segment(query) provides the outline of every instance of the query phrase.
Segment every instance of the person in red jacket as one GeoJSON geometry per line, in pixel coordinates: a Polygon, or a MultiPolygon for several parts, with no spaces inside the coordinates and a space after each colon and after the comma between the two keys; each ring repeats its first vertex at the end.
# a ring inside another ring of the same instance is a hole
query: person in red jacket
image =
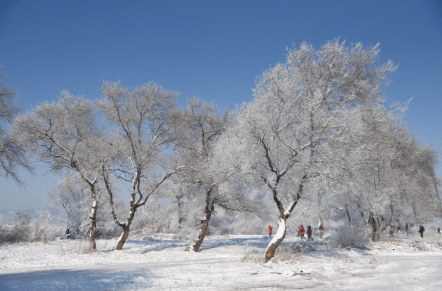
{"type": "Polygon", "coordinates": [[[301,225],[299,229],[299,231],[301,235],[301,239],[302,239],[306,238],[304,237],[305,231],[304,227],[301,225]]]}
{"type": "Polygon", "coordinates": [[[322,223],[319,227],[319,234],[320,238],[322,238],[322,234],[324,230],[323,225],[322,227],[322,223]]]}
{"type": "Polygon", "coordinates": [[[269,225],[268,227],[269,229],[269,237],[271,237],[273,228],[271,228],[273,227],[269,225]]]}

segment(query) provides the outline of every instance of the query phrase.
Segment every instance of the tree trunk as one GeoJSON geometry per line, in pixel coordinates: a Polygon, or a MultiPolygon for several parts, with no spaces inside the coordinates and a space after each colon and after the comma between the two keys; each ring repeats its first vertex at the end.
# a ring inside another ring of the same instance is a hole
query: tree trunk
{"type": "Polygon", "coordinates": [[[181,198],[182,197],[178,197],[178,206],[177,204],[178,208],[178,228],[181,229],[181,225],[183,221],[181,206],[182,207],[181,203],[182,205],[181,198]]]}
{"type": "Polygon", "coordinates": [[[278,229],[274,237],[270,242],[266,249],[265,256],[265,262],[267,262],[273,258],[275,254],[276,250],[280,243],[284,240],[286,233],[286,221],[289,217],[296,206],[302,194],[304,186],[304,182],[307,177],[307,173],[303,177],[299,186],[296,198],[292,203],[286,213],[283,206],[277,195],[277,187],[279,183],[280,176],[278,176],[275,182],[275,186],[273,187],[267,182],[270,189],[272,189],[273,195],[274,200],[278,208],[280,215],[278,225],[278,229]]]}
{"type": "Polygon", "coordinates": [[[372,241],[374,242],[376,241],[376,237],[377,225],[376,221],[372,215],[371,217],[370,220],[371,218],[372,230],[372,241]]]}
{"type": "Polygon", "coordinates": [[[273,258],[275,254],[276,250],[280,243],[284,240],[286,233],[286,221],[284,218],[280,218],[278,225],[278,229],[274,237],[270,242],[266,250],[265,258],[265,262],[267,262],[273,258]]]}
{"type": "Polygon", "coordinates": [[[95,250],[96,248],[96,240],[95,242],[96,234],[96,216],[98,207],[98,203],[95,199],[92,206],[92,209],[91,214],[89,218],[91,219],[90,232],[90,245],[91,249],[95,250]]]}
{"type": "Polygon", "coordinates": [[[390,200],[390,216],[389,223],[390,229],[389,234],[392,238],[394,235],[393,236],[394,231],[394,227],[395,228],[393,223],[394,217],[394,212],[393,205],[390,200]]]}
{"type": "Polygon", "coordinates": [[[363,211],[362,211],[360,203],[357,203],[357,207],[360,214],[365,224],[366,225],[367,225],[367,221],[364,216],[363,211]]]}
{"type": "Polygon", "coordinates": [[[115,248],[115,250],[122,250],[122,248],[126,241],[129,235],[130,228],[131,222],[132,222],[137,209],[139,208],[134,204],[134,199],[132,199],[130,205],[131,203],[131,206],[128,218],[125,224],[119,224],[120,226],[123,230],[123,232],[120,237],[115,248]]]}
{"type": "Polygon", "coordinates": [[[122,250],[122,248],[127,239],[129,235],[129,226],[124,226],[123,228],[123,232],[119,238],[119,239],[115,248],[115,250],[122,250]]]}
{"type": "Polygon", "coordinates": [[[346,203],[345,208],[345,209],[347,216],[349,225],[350,223],[351,225],[351,219],[350,214],[348,210],[348,206],[346,203]]]}
{"type": "Polygon", "coordinates": [[[193,246],[193,250],[196,252],[198,252],[201,245],[207,232],[208,226],[212,214],[210,211],[207,215],[206,213],[206,217],[201,226],[201,228],[198,235],[198,239],[193,246]]]}
{"type": "Polygon", "coordinates": [[[208,225],[211,217],[213,212],[214,212],[214,203],[215,202],[211,201],[210,196],[214,186],[213,186],[206,190],[206,202],[205,211],[206,215],[204,220],[202,222],[201,228],[200,228],[197,240],[194,242],[193,246],[191,246],[195,252],[198,252],[203,240],[204,240],[206,233],[207,235],[208,225]]]}

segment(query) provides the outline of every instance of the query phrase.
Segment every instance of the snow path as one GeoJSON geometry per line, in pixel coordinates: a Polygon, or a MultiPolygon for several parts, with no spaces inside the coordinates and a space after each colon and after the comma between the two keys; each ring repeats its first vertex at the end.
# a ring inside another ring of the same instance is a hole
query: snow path
{"type": "Polygon", "coordinates": [[[67,251],[75,245],[75,241],[52,241],[47,245],[39,244],[17,244],[0,246],[0,290],[176,290],[293,290],[312,289],[335,290],[442,290],[442,250],[418,251],[406,245],[394,245],[383,242],[372,246],[374,250],[347,249],[327,250],[324,244],[310,244],[295,238],[288,238],[282,247],[288,247],[293,242],[301,246],[312,246],[317,250],[304,253],[287,261],[265,265],[249,262],[240,262],[247,252],[260,259],[269,241],[259,236],[233,236],[229,237],[210,237],[205,240],[199,253],[182,251],[187,245],[187,241],[167,240],[128,241],[122,251],[113,251],[112,246],[116,240],[98,240],[99,252],[88,254],[67,251]]]}

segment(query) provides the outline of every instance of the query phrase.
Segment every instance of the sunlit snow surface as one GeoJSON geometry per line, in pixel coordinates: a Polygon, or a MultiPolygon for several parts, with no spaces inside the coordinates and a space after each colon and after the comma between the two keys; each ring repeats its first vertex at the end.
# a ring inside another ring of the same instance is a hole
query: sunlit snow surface
{"type": "Polygon", "coordinates": [[[289,260],[264,264],[252,260],[262,258],[269,240],[262,236],[229,236],[209,237],[204,240],[199,253],[184,251],[189,242],[159,236],[155,239],[143,241],[128,240],[121,252],[112,250],[117,240],[98,240],[98,252],[82,254],[83,243],[73,240],[54,240],[45,245],[41,243],[21,244],[12,244],[0,246],[0,290],[304,290],[318,289],[331,290],[442,290],[442,248],[436,241],[417,238],[407,238],[400,236],[393,241],[366,245],[371,249],[347,248],[335,249],[327,245],[327,239],[306,242],[294,237],[287,237],[277,251],[275,259],[283,259],[282,254],[290,250],[291,256],[289,260]]]}

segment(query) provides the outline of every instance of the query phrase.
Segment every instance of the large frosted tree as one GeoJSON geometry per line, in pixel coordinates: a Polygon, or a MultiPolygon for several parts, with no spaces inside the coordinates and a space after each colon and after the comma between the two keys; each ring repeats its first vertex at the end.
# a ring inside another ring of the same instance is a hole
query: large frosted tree
{"type": "Polygon", "coordinates": [[[182,111],[181,118],[176,120],[182,128],[176,135],[176,144],[178,149],[186,161],[186,167],[180,174],[186,182],[192,184],[193,194],[198,205],[201,209],[198,221],[199,230],[197,237],[193,240],[189,249],[198,252],[207,232],[210,220],[215,213],[217,207],[232,211],[245,211],[248,209],[245,197],[247,193],[244,191],[244,185],[231,179],[237,171],[236,168],[230,165],[226,165],[223,161],[225,157],[224,153],[218,154],[214,150],[214,146],[222,137],[227,125],[229,124],[231,118],[230,114],[225,110],[221,115],[213,104],[195,98],[188,100],[188,107],[182,111]]]}
{"type": "Polygon", "coordinates": [[[154,83],[145,84],[132,90],[122,86],[117,82],[104,82],[101,92],[103,97],[98,104],[107,126],[108,132],[105,138],[108,141],[106,151],[113,160],[103,166],[100,172],[104,180],[112,208],[112,213],[115,223],[123,230],[115,249],[121,250],[129,235],[130,227],[138,209],[145,204],[163,183],[181,168],[179,155],[174,154],[172,144],[175,138],[175,129],[171,124],[176,112],[176,98],[178,93],[166,90],[154,83]],[[116,178],[116,181],[127,185],[126,192],[130,197],[129,213],[124,221],[118,218],[113,206],[115,193],[110,183],[112,176],[116,178]]]}
{"type": "Polygon", "coordinates": [[[225,135],[228,140],[225,144],[233,155],[232,160],[242,160],[242,172],[249,177],[272,197],[279,213],[278,230],[266,249],[265,259],[269,260],[273,257],[278,246],[285,238],[286,222],[305,193],[306,188],[322,181],[339,179],[344,173],[330,161],[330,155],[334,152],[329,143],[341,137],[348,122],[348,112],[355,106],[361,104],[375,104],[383,101],[382,87],[388,84],[387,74],[395,70],[391,61],[376,67],[379,51],[379,46],[365,48],[359,43],[349,46],[337,40],[328,42],[316,51],[311,44],[303,43],[298,50],[294,48],[288,51],[286,63],[277,65],[266,71],[258,78],[254,92],[255,97],[253,101],[242,106],[239,110],[236,123],[225,135]]]}
{"type": "Polygon", "coordinates": [[[14,137],[23,145],[28,153],[36,155],[39,161],[47,165],[53,173],[68,172],[77,174],[88,187],[92,201],[90,219],[90,238],[91,248],[96,249],[95,236],[97,211],[101,193],[97,188],[99,177],[98,170],[104,161],[101,155],[100,132],[97,126],[93,102],[80,97],[75,97],[64,90],[57,102],[47,103],[37,106],[33,110],[19,116],[13,122],[14,137]]]}
{"type": "MultiPolygon", "coordinates": [[[[437,152],[429,146],[419,143],[417,139],[402,122],[402,116],[407,106],[399,105],[393,105],[388,108],[380,104],[376,106],[361,106],[352,112],[352,122],[347,133],[347,142],[352,146],[345,149],[346,165],[351,177],[344,182],[350,194],[352,205],[360,214],[365,222],[372,230],[371,238],[374,242],[383,226],[389,226],[391,230],[406,222],[423,223],[435,214],[438,202],[437,188],[433,187],[436,180],[434,169],[438,161],[437,152]]],[[[342,140],[335,141],[333,146],[343,148],[342,140]]]]}

